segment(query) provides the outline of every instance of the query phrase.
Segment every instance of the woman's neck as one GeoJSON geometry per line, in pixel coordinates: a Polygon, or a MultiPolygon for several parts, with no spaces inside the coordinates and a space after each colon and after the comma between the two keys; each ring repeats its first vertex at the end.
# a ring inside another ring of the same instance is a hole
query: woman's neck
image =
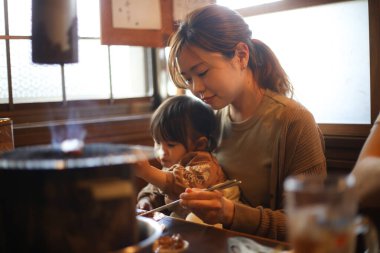
{"type": "Polygon", "coordinates": [[[249,83],[248,82],[246,87],[230,106],[230,112],[229,110],[231,121],[235,122],[239,122],[244,121],[254,116],[263,98],[266,89],[260,88],[253,77],[249,83]]]}

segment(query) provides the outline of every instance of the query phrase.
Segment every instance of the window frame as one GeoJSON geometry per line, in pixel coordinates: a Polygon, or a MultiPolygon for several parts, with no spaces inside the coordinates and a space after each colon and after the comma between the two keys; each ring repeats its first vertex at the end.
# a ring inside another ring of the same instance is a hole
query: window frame
{"type": "MultiPolygon", "coordinates": [[[[325,136],[340,136],[363,137],[368,136],[371,127],[373,123],[380,111],[380,74],[377,68],[380,64],[380,24],[380,2],[375,0],[368,0],[369,22],[370,74],[370,86],[371,124],[328,124],[322,123],[318,124],[325,136]]],[[[243,17],[253,16],[257,15],[308,7],[339,2],[356,1],[354,0],[311,0],[307,1],[301,0],[285,0],[281,1],[261,5],[238,9],[236,11],[240,13],[243,17]]]]}
{"type": "MultiPolygon", "coordinates": [[[[157,87],[157,80],[154,76],[156,72],[153,65],[155,49],[146,47],[144,49],[146,71],[145,81],[146,79],[146,89],[153,89],[152,95],[142,97],[118,99],[113,98],[111,90],[111,96],[106,99],[74,100],[67,101],[65,92],[63,92],[61,101],[55,102],[14,103],[13,97],[11,64],[10,45],[10,40],[31,40],[33,36],[19,36],[9,35],[8,4],[8,0],[4,0],[4,13],[5,35],[0,35],[0,40],[5,41],[6,58],[7,66],[6,73],[8,77],[8,103],[4,103],[0,104],[1,117],[7,117],[12,119],[15,130],[20,126],[24,128],[44,125],[59,124],[70,121],[73,108],[80,117],[75,119],[78,123],[91,121],[98,122],[112,121],[114,119],[126,120],[129,116],[149,114],[157,103],[158,98],[157,87]],[[54,114],[54,120],[50,117],[54,114]],[[152,84],[151,88],[148,84],[152,84]]],[[[89,40],[96,39],[100,41],[101,37],[79,37],[78,39],[84,40],[89,39],[89,40]]],[[[64,78],[62,75],[61,80],[62,89],[64,90],[64,78]]],[[[108,47],[108,58],[110,55],[110,48],[113,45],[104,45],[108,47]]],[[[111,64],[110,57],[107,65],[111,68],[111,64]]],[[[64,65],[61,68],[61,76],[64,72],[64,65]]]]}

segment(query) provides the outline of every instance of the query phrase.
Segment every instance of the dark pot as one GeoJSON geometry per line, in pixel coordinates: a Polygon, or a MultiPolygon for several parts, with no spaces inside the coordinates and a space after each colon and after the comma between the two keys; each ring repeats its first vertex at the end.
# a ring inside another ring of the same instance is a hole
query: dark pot
{"type": "Polygon", "coordinates": [[[51,146],[38,146],[19,148],[0,156],[0,252],[104,252],[111,251],[135,244],[139,241],[135,212],[135,200],[133,164],[138,160],[137,150],[142,151],[147,158],[151,158],[153,153],[150,147],[109,144],[87,144],[80,153],[70,154],[63,153],[59,148],[51,146]]]}

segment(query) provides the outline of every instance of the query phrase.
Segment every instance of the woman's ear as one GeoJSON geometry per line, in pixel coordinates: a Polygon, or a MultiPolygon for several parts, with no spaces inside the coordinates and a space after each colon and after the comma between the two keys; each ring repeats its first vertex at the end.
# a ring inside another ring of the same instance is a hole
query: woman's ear
{"type": "Polygon", "coordinates": [[[243,69],[247,68],[249,59],[249,50],[248,45],[242,42],[239,42],[235,47],[235,56],[237,56],[241,69],[243,69]]]}
{"type": "Polygon", "coordinates": [[[195,143],[195,150],[198,151],[204,151],[208,149],[208,138],[204,136],[201,136],[203,137],[198,138],[195,143]]]}

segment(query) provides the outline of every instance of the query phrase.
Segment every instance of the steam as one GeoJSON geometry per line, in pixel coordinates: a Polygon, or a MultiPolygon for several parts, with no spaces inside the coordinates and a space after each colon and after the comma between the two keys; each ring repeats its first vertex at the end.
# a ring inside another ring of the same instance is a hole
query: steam
{"type": "Polygon", "coordinates": [[[84,145],[84,140],[86,136],[86,130],[80,124],[73,122],[68,122],[64,125],[60,125],[56,124],[56,125],[51,124],[50,129],[53,147],[61,149],[63,152],[68,153],[72,152],[81,151],[84,145]]]}

